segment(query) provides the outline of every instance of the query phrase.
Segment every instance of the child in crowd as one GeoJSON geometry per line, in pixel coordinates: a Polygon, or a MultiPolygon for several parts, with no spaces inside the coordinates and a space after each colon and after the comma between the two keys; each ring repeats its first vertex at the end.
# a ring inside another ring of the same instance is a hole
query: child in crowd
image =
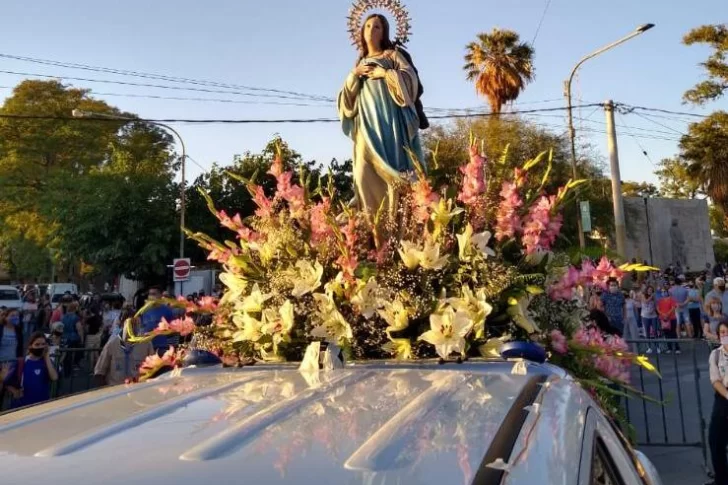
{"type": "Polygon", "coordinates": [[[58,379],[58,374],[50,358],[46,338],[42,332],[36,332],[30,338],[27,358],[20,363],[21,367],[15,374],[8,384],[8,389],[13,396],[12,408],[17,408],[37,404],[50,399],[50,384],[58,379]]]}

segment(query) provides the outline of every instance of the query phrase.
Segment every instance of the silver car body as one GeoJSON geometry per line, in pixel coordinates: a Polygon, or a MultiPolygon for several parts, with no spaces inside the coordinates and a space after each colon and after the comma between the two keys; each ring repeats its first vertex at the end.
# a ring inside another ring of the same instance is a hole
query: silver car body
{"type": "Polygon", "coordinates": [[[479,483],[577,485],[590,483],[596,449],[606,453],[624,485],[660,485],[657,476],[649,476],[635,454],[623,444],[590,396],[558,368],[543,363],[483,362],[439,365],[435,362],[351,364],[329,372],[300,373],[294,366],[256,366],[239,369],[190,368],[142,384],[104,388],[0,416],[0,467],[4,483],[105,484],[317,484],[462,484],[479,483]]]}

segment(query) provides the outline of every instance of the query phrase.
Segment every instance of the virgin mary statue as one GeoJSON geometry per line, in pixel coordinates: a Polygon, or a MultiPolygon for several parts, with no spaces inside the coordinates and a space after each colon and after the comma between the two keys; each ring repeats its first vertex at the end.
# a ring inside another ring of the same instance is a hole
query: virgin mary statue
{"type": "Polygon", "coordinates": [[[406,174],[415,171],[415,160],[424,165],[421,143],[418,132],[420,123],[415,106],[418,93],[418,76],[414,68],[401,51],[396,49],[389,36],[389,23],[383,15],[375,14],[367,18],[360,32],[360,42],[361,56],[355,68],[350,72],[338,97],[338,110],[344,133],[354,140],[353,174],[358,205],[371,216],[377,214],[386,199],[387,205],[383,207],[391,214],[395,213],[398,194],[398,186],[405,181],[406,174]]]}

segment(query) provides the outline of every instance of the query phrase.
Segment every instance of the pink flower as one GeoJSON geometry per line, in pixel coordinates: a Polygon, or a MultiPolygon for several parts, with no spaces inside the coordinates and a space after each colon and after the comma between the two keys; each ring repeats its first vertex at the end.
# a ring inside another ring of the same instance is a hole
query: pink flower
{"type": "Polygon", "coordinates": [[[224,210],[220,210],[216,215],[221,224],[225,227],[234,231],[238,231],[243,225],[240,214],[237,214],[232,218],[229,217],[224,210]]]}
{"type": "Polygon", "coordinates": [[[523,231],[524,236],[522,240],[527,254],[532,254],[536,252],[540,249],[549,250],[555,240],[561,225],[561,221],[557,218],[554,222],[551,215],[555,202],[555,198],[551,197],[542,196],[529,208],[529,212],[524,222],[523,231]]]}
{"type": "Polygon", "coordinates": [[[566,338],[563,333],[558,330],[554,330],[550,333],[551,341],[551,345],[553,349],[557,352],[561,354],[566,354],[568,351],[568,347],[566,338]]]}
{"type": "Polygon", "coordinates": [[[311,243],[316,246],[330,239],[334,234],[333,230],[330,226],[328,216],[330,209],[330,198],[323,198],[323,201],[313,206],[310,211],[311,243]]]}
{"type": "Polygon", "coordinates": [[[496,239],[500,241],[514,237],[522,228],[520,217],[517,212],[523,203],[518,192],[516,184],[504,180],[500,194],[502,200],[496,215],[496,239]]]}
{"type": "Polygon", "coordinates": [[[302,217],[305,206],[305,192],[301,186],[291,183],[292,176],[292,172],[283,172],[277,178],[277,188],[276,197],[279,197],[288,202],[292,217],[297,218],[302,217]]]}
{"type": "Polygon", "coordinates": [[[211,296],[206,296],[201,298],[197,307],[197,311],[208,312],[214,312],[217,308],[217,299],[211,296]]]}
{"type": "Polygon", "coordinates": [[[413,193],[414,215],[418,222],[422,223],[426,223],[430,216],[430,208],[432,204],[439,201],[439,196],[435,193],[433,191],[429,183],[426,179],[421,179],[413,184],[413,193]]]}
{"type": "Polygon", "coordinates": [[[343,273],[345,278],[350,281],[354,279],[356,270],[358,266],[358,260],[356,256],[352,255],[347,256],[341,255],[336,262],[341,269],[343,273]]]}
{"type": "Polygon", "coordinates": [[[175,367],[179,357],[176,352],[174,347],[170,347],[168,351],[160,357],[159,355],[155,354],[147,357],[140,367],[140,373],[143,374],[153,373],[163,367],[168,366],[175,367]]]}
{"type": "Polygon", "coordinates": [[[549,295],[554,300],[571,300],[573,297],[573,290],[579,283],[580,276],[578,270],[572,266],[570,266],[566,273],[562,277],[560,281],[549,288],[549,295]]]}
{"type": "Polygon", "coordinates": [[[264,192],[263,188],[260,186],[255,186],[254,194],[253,199],[256,204],[258,208],[255,213],[257,217],[265,218],[269,218],[272,214],[272,201],[268,199],[264,192]]]}
{"type": "Polygon", "coordinates": [[[461,173],[464,175],[460,192],[457,199],[467,205],[472,205],[477,201],[479,196],[485,192],[486,188],[484,171],[485,163],[485,159],[479,154],[475,145],[470,147],[470,160],[468,164],[460,168],[461,173]]]}
{"type": "Polygon", "coordinates": [[[240,240],[248,242],[255,242],[260,239],[260,235],[251,229],[247,227],[243,226],[237,231],[237,235],[240,240]]]}
{"type": "Polygon", "coordinates": [[[178,333],[184,337],[193,333],[196,327],[192,319],[188,317],[181,319],[176,319],[169,322],[165,319],[163,317],[155,330],[156,333],[163,333],[167,332],[178,333]]]}

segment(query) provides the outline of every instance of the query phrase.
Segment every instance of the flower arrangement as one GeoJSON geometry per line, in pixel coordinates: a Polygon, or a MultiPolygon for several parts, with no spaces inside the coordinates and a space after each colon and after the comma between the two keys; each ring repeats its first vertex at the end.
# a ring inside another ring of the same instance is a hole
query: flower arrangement
{"type": "MultiPolygon", "coordinates": [[[[615,268],[605,260],[595,268],[584,263],[579,271],[552,250],[562,225],[561,206],[572,199],[573,189],[583,181],[571,181],[551,194],[544,189],[553,162],[547,151],[512,171],[505,180],[488,180],[491,167],[472,142],[467,163],[445,182],[418,168],[410,185],[399,188],[389,204],[396,207],[396,213],[366,214],[339,200],[330,177],[313,191],[305,173],[293,175],[278,156],[265,176],[275,179],[276,191],[268,194],[255,178],[242,180],[258,208],[248,219],[218,211],[205,193],[210,210],[236,239],[219,243],[204,234],[187,232],[225,269],[220,278],[227,290],[217,305],[212,300],[185,310],[214,314],[214,325],[194,331],[205,337],[209,348],[228,364],[300,360],[311,340],[326,341],[341,347],[348,359],[405,359],[437,357],[443,360],[492,355],[498,344],[514,338],[531,338],[546,344],[556,363],[570,370],[595,392],[610,389],[599,382],[625,383],[629,364],[647,362],[627,353],[622,341],[606,340],[593,330],[584,330],[581,310],[570,302],[578,285],[603,285],[607,277],[643,268],[636,266],[615,268]],[[569,302],[568,328],[557,327],[547,316],[560,304],[569,302]]],[[[133,338],[139,340],[170,332],[187,333],[193,330],[188,319],[163,323],[152,334],[133,338]]],[[[505,171],[505,156],[497,162],[501,173],[505,171]]],[[[176,361],[165,353],[164,366],[176,361]]],[[[170,302],[185,308],[187,302],[170,302]]],[[[150,367],[163,365],[155,360],[150,367]]]]}

